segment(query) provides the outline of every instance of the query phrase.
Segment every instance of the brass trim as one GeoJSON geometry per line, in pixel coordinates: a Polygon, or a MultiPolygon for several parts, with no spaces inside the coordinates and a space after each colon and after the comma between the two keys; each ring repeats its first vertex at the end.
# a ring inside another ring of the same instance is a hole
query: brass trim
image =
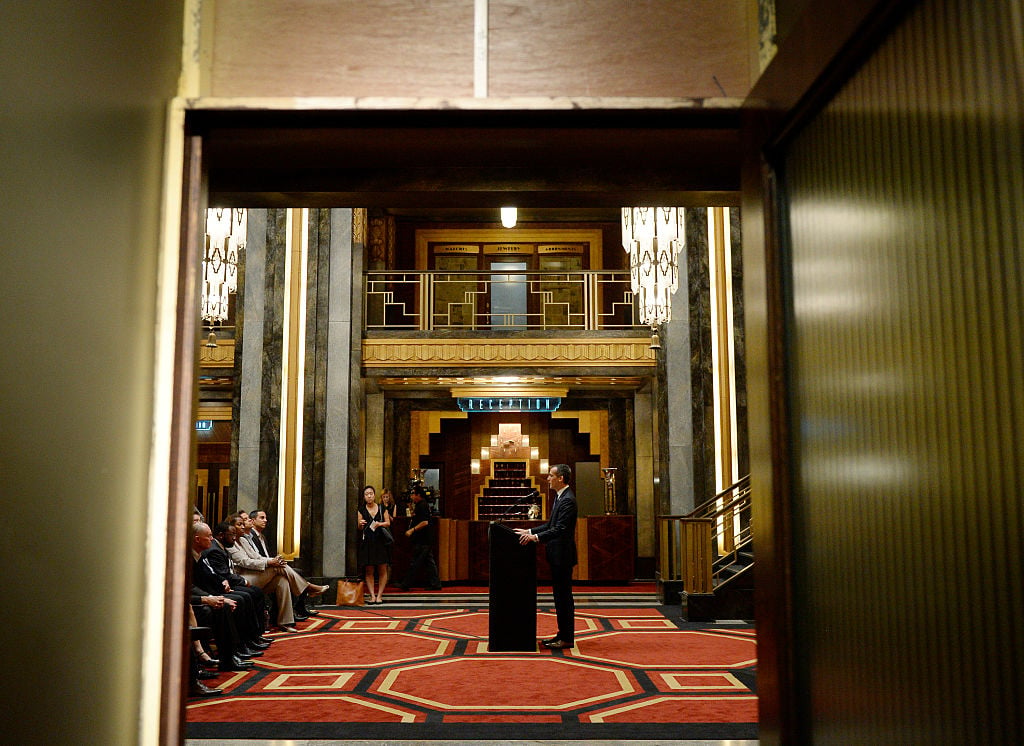
{"type": "MultiPolygon", "coordinates": [[[[519,386],[543,386],[549,392],[551,387],[570,387],[574,389],[606,390],[611,389],[640,389],[649,379],[647,375],[627,376],[560,376],[556,375],[544,376],[535,375],[523,376],[515,376],[515,381],[499,380],[497,376],[484,374],[471,376],[402,376],[398,377],[386,376],[375,379],[377,385],[383,389],[394,389],[411,388],[424,389],[439,388],[450,389],[455,386],[467,386],[494,387],[503,383],[519,386]]],[[[509,377],[501,375],[502,380],[509,377]]]]}
{"type": "Polygon", "coordinates": [[[629,338],[625,339],[558,339],[506,342],[487,340],[363,340],[363,364],[366,368],[397,367],[477,367],[518,365],[575,367],[656,366],[656,359],[647,339],[629,338]]]}

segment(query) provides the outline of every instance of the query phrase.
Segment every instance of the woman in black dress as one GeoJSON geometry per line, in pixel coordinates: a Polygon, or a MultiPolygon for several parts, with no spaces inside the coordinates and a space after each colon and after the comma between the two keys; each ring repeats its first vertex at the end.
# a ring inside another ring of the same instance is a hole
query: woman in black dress
{"type": "Polygon", "coordinates": [[[385,488],[382,492],[380,500],[381,505],[389,514],[391,519],[394,519],[397,509],[397,503],[390,488],[385,488]]]}
{"type": "Polygon", "coordinates": [[[375,487],[367,485],[363,491],[363,503],[358,510],[358,526],[361,537],[358,552],[358,561],[360,566],[365,568],[365,579],[370,598],[366,603],[371,604],[382,604],[382,595],[388,580],[388,569],[390,562],[393,539],[389,540],[390,534],[391,517],[388,511],[376,503],[375,487]]]}

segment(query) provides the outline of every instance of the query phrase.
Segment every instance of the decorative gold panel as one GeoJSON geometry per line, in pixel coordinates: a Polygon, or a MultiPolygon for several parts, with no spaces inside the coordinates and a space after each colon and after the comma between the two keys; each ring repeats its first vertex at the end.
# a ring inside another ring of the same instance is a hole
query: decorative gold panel
{"type": "Polygon", "coordinates": [[[480,254],[480,246],[475,244],[437,244],[433,246],[433,252],[435,255],[442,254],[480,254]]]}
{"type": "Polygon", "coordinates": [[[196,420],[207,420],[228,421],[232,420],[232,408],[231,404],[221,404],[217,403],[201,402],[199,405],[196,420]]]}
{"type": "Polygon", "coordinates": [[[199,355],[200,367],[215,367],[220,368],[233,367],[234,363],[235,347],[235,341],[231,339],[220,339],[216,347],[208,347],[202,342],[199,347],[199,355]]]}
{"type": "Polygon", "coordinates": [[[537,254],[583,254],[586,248],[586,244],[574,244],[563,243],[557,244],[546,243],[537,245],[537,254]]]}
{"type": "MultiPolygon", "coordinates": [[[[506,246],[517,244],[572,245],[589,248],[589,266],[593,269],[602,267],[603,232],[599,229],[558,228],[554,229],[522,228],[518,227],[511,229],[488,229],[484,228],[458,229],[421,229],[416,231],[416,254],[417,268],[424,269],[428,264],[428,248],[433,244],[498,244],[506,246]]],[[[534,250],[531,245],[530,254],[534,250]]]]}
{"type": "Polygon", "coordinates": [[[522,365],[539,366],[586,366],[591,367],[632,365],[655,366],[656,360],[647,338],[568,340],[561,339],[507,342],[491,340],[363,340],[363,363],[366,368],[385,367],[494,366],[522,365]]]}
{"type": "Polygon", "coordinates": [[[483,253],[486,255],[509,254],[517,255],[534,254],[534,246],[531,244],[505,243],[498,244],[483,244],[483,253]]]}

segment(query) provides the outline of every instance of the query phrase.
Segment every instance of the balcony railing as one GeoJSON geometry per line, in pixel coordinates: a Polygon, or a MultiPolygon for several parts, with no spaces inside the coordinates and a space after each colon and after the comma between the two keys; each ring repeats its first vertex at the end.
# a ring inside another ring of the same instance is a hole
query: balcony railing
{"type": "Polygon", "coordinates": [[[548,330],[612,330],[638,327],[628,271],[590,270],[569,272],[391,271],[367,271],[364,280],[364,322],[366,330],[479,330],[483,331],[548,330]]]}

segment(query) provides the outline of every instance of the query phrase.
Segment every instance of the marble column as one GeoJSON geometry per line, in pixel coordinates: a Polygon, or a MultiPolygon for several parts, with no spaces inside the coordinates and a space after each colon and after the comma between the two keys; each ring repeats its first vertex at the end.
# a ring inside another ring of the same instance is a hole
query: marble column
{"type": "MultiPolygon", "coordinates": [[[[660,381],[664,404],[663,458],[666,463],[661,482],[661,509],[664,514],[677,515],[688,513],[695,506],[694,481],[694,393],[691,367],[694,356],[691,335],[694,290],[700,289],[699,274],[692,271],[692,263],[688,257],[693,255],[692,246],[700,241],[700,210],[686,209],[686,224],[687,249],[678,257],[679,273],[679,288],[672,298],[672,321],[663,325],[661,337],[663,348],[661,352],[665,380],[660,381]]],[[[702,245],[706,246],[706,236],[702,245]]]]}
{"type": "Polygon", "coordinates": [[[247,238],[243,261],[244,265],[240,273],[238,297],[240,301],[236,314],[236,369],[237,391],[235,399],[237,403],[235,440],[237,472],[233,479],[235,487],[237,508],[249,510],[259,507],[266,509],[266,501],[261,501],[259,490],[260,455],[260,410],[263,357],[263,313],[265,298],[264,286],[266,271],[267,210],[249,209],[248,213],[247,238]]]}
{"type": "Polygon", "coordinates": [[[361,293],[353,293],[353,287],[362,277],[362,247],[354,245],[352,226],[353,209],[332,209],[331,213],[330,268],[328,312],[325,438],[324,448],[323,549],[323,575],[329,577],[344,576],[347,572],[349,505],[352,477],[350,473],[352,421],[351,416],[352,396],[361,396],[361,385],[358,373],[359,355],[354,346],[358,336],[354,326],[353,307],[361,297],[361,293]],[[353,380],[353,368],[357,374],[353,380]]]}

